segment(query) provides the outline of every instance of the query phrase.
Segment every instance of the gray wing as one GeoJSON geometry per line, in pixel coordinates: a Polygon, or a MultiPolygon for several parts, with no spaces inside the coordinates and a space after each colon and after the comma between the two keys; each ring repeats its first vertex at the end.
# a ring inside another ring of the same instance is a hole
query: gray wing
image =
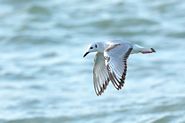
{"type": "Polygon", "coordinates": [[[103,53],[97,53],[95,57],[94,63],[93,74],[93,79],[94,87],[95,91],[98,96],[102,94],[106,88],[109,82],[109,77],[107,69],[105,65],[105,61],[103,53]]]}
{"type": "Polygon", "coordinates": [[[131,44],[129,43],[126,43],[122,44],[116,44],[112,45],[109,47],[104,51],[105,63],[108,71],[109,77],[114,86],[117,90],[121,89],[124,85],[124,81],[126,76],[127,68],[127,60],[132,50],[133,49],[131,44]]]}

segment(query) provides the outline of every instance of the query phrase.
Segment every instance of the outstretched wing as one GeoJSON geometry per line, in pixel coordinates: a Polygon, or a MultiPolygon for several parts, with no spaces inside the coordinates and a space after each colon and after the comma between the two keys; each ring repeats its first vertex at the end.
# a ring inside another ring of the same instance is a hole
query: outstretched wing
{"type": "Polygon", "coordinates": [[[105,61],[103,53],[97,53],[94,60],[93,76],[93,80],[94,86],[95,91],[98,96],[102,94],[106,88],[109,83],[109,75],[107,69],[105,65],[105,61]]]}
{"type": "Polygon", "coordinates": [[[126,76],[127,68],[127,60],[132,50],[133,49],[131,44],[129,43],[126,43],[122,44],[113,44],[111,45],[104,51],[105,63],[108,71],[109,77],[112,82],[114,86],[117,90],[121,89],[124,85],[124,81],[126,76]]]}
{"type": "Polygon", "coordinates": [[[95,91],[98,96],[102,94],[106,88],[109,82],[108,73],[107,69],[105,65],[105,61],[103,53],[97,53],[95,57],[94,63],[93,74],[93,79],[94,87],[95,91]]]}

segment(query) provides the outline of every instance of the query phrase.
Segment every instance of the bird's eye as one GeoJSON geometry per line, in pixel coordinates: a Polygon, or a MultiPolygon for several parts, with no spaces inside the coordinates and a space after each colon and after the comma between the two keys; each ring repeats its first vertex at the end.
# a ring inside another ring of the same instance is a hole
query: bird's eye
{"type": "Polygon", "coordinates": [[[95,48],[97,48],[97,44],[95,44],[95,48]]]}
{"type": "Polygon", "coordinates": [[[93,49],[93,47],[90,47],[90,49],[93,49]]]}

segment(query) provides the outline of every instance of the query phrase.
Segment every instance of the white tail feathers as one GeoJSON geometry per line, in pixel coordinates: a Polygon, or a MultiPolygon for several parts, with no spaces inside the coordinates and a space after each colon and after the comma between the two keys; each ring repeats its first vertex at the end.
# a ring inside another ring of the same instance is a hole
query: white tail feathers
{"type": "Polygon", "coordinates": [[[132,54],[136,53],[140,53],[145,54],[157,52],[152,48],[145,48],[141,46],[137,45],[134,45],[133,49],[132,54]]]}
{"type": "Polygon", "coordinates": [[[157,52],[152,48],[151,48],[147,50],[142,50],[141,53],[145,54],[157,52]]]}

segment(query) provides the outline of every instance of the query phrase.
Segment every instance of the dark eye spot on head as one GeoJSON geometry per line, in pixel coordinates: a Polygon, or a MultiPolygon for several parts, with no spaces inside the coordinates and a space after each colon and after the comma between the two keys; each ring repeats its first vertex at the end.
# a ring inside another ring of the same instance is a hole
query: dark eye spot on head
{"type": "Polygon", "coordinates": [[[95,48],[97,48],[97,44],[95,44],[95,48]]]}
{"type": "Polygon", "coordinates": [[[90,49],[93,49],[93,47],[90,47],[90,49]]]}

